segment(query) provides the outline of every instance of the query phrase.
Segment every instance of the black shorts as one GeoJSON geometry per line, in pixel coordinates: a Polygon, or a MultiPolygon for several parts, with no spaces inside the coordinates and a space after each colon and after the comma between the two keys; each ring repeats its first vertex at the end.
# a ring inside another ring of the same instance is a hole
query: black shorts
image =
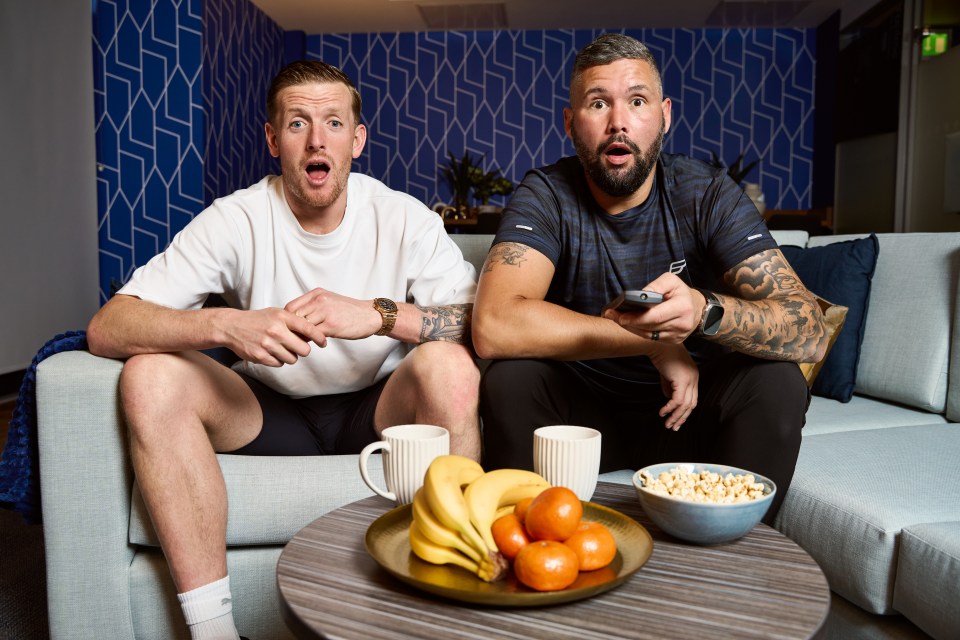
{"type": "Polygon", "coordinates": [[[378,439],[374,426],[375,409],[388,377],[365,389],[353,392],[294,399],[278,392],[250,376],[240,374],[257,398],[264,416],[261,431],[252,442],[230,453],[240,455],[282,456],[344,454],[358,454],[365,445],[378,439]]]}

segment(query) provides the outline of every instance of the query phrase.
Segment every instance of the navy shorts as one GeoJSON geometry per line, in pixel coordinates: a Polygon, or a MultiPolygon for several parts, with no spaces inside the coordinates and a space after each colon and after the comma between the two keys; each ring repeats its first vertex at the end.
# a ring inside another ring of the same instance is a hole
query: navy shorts
{"type": "Polygon", "coordinates": [[[250,376],[240,374],[257,398],[263,413],[263,422],[260,434],[250,443],[229,453],[239,455],[279,456],[349,454],[359,453],[365,445],[379,439],[374,428],[375,410],[388,377],[365,389],[359,391],[294,399],[278,392],[250,376]]]}

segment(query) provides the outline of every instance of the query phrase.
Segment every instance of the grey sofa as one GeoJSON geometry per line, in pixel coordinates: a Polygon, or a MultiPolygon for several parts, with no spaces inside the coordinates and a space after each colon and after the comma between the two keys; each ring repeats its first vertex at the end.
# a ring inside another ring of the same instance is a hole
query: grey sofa
{"type": "MultiPolygon", "coordinates": [[[[935,638],[960,638],[960,621],[955,604],[960,598],[960,484],[955,463],[960,457],[960,431],[954,423],[960,415],[960,356],[952,352],[960,343],[957,298],[960,234],[883,235],[858,373],[857,394],[846,404],[815,396],[810,410],[796,476],[776,525],[808,551],[822,567],[834,592],[870,621],[854,623],[869,630],[894,617],[869,615],[900,613],[935,638]]],[[[174,588],[141,501],[126,453],[125,430],[116,392],[122,362],[68,351],[45,359],[38,368],[37,395],[41,484],[51,638],[153,639],[190,638],[177,606],[174,588]]],[[[274,570],[283,545],[299,529],[326,511],[372,494],[359,477],[356,456],[257,458],[220,455],[229,495],[228,562],[238,627],[244,635],[262,640],[292,637],[281,619],[274,570]]],[[[466,257],[480,267],[492,236],[455,235],[466,257]]],[[[781,243],[807,244],[806,233],[776,232],[781,243]]],[[[605,480],[630,483],[631,470],[605,474],[605,480]]],[[[837,237],[816,237],[809,244],[839,241],[837,237]]]]}

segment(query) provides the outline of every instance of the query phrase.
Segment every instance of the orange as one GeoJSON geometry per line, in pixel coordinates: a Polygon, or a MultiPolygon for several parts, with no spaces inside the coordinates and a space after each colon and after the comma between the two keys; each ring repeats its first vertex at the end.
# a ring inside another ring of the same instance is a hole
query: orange
{"type": "Polygon", "coordinates": [[[491,533],[500,552],[509,560],[513,560],[524,546],[531,542],[523,525],[515,514],[509,513],[495,520],[491,528],[491,533]]]}
{"type": "Polygon", "coordinates": [[[534,497],[528,497],[524,498],[515,504],[514,508],[514,512],[522,524],[523,524],[527,510],[534,497]]]}
{"type": "Polygon", "coordinates": [[[525,514],[524,523],[530,537],[535,540],[553,540],[561,542],[572,535],[576,530],[580,522],[583,512],[582,504],[573,491],[565,487],[550,487],[536,496],[530,504],[525,514]]]}
{"type": "Polygon", "coordinates": [[[572,549],[557,541],[544,540],[531,543],[522,548],[514,561],[514,571],[518,580],[527,587],[539,591],[555,591],[564,589],[574,583],[579,575],[578,560],[572,549]]]}
{"type": "Polygon", "coordinates": [[[578,558],[580,571],[592,571],[608,566],[613,560],[617,552],[616,540],[609,530],[603,524],[595,522],[582,522],[575,533],[567,539],[563,543],[574,551],[578,558]]]}

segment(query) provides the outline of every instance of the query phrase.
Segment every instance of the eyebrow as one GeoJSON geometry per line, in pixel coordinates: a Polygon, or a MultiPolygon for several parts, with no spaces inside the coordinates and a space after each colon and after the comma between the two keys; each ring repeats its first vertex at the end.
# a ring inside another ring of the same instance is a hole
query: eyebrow
{"type": "MultiPolygon", "coordinates": [[[[651,86],[644,84],[638,84],[632,86],[627,89],[627,93],[639,93],[651,90],[651,86]]],[[[596,93],[607,94],[611,91],[601,86],[594,86],[584,92],[585,97],[596,93]]]]}

